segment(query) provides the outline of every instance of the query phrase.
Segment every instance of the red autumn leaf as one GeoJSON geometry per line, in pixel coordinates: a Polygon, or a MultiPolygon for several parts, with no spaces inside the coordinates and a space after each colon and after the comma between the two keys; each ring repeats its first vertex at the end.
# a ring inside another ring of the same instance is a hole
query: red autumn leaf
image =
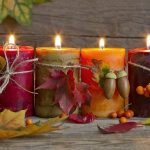
{"type": "Polygon", "coordinates": [[[90,123],[94,121],[95,117],[92,113],[88,113],[84,115],[74,114],[70,114],[68,119],[73,122],[76,123],[85,124],[86,123],[90,123]]]}
{"type": "Polygon", "coordinates": [[[46,78],[44,83],[37,88],[38,89],[48,89],[55,90],[54,101],[55,104],[59,104],[59,105],[63,112],[70,114],[71,110],[77,107],[82,105],[82,104],[90,101],[91,96],[88,90],[88,88],[87,84],[83,83],[76,83],[74,77],[73,71],[72,70],[68,70],[66,74],[63,71],[59,70],[52,70],[47,78],[46,78]]]}
{"type": "Polygon", "coordinates": [[[83,104],[87,102],[88,103],[91,99],[91,95],[89,91],[88,92],[88,88],[89,86],[87,84],[82,82],[83,83],[76,84],[74,91],[73,91],[75,98],[77,101],[79,107],[83,104]]]}
{"type": "Polygon", "coordinates": [[[122,133],[127,132],[134,128],[138,127],[140,124],[136,122],[125,122],[127,123],[122,123],[113,125],[103,128],[98,125],[97,126],[100,132],[104,134],[120,133],[122,133]]]}
{"type": "Polygon", "coordinates": [[[72,92],[74,89],[73,84],[70,83],[69,80],[70,82],[69,78],[66,78],[65,82],[64,83],[61,87],[57,88],[56,92],[55,90],[55,95],[54,102],[59,104],[60,108],[66,113],[69,114],[74,105],[76,105],[76,100],[75,102],[74,96],[72,92]]]}
{"type": "Polygon", "coordinates": [[[66,76],[64,72],[56,70],[52,70],[52,72],[51,70],[48,77],[44,79],[46,81],[35,89],[38,89],[36,90],[41,89],[49,89],[53,90],[57,88],[62,86],[64,84],[65,76],[66,76]]]}

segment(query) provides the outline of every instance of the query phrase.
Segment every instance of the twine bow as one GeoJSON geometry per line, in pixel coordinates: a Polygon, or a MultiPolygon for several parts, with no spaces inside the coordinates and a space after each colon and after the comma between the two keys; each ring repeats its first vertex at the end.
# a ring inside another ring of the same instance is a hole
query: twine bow
{"type": "Polygon", "coordinates": [[[23,71],[25,70],[19,72],[15,71],[20,65],[32,62],[38,61],[38,58],[33,59],[25,60],[17,64],[16,63],[19,57],[19,48],[18,46],[14,44],[7,43],[3,46],[4,56],[6,60],[6,69],[5,71],[0,73],[0,75],[3,75],[0,77],[0,81],[3,81],[0,87],[0,94],[4,91],[11,79],[11,81],[12,81],[22,89],[27,92],[32,93],[30,94],[35,94],[35,93],[28,90],[23,87],[16,81],[12,78],[10,77],[17,74],[24,74],[33,72],[35,70],[29,70],[25,71],[27,70],[23,71]],[[7,52],[6,52],[8,48],[10,48],[11,47],[15,47],[16,51],[17,51],[16,56],[14,60],[10,66],[9,62],[7,55],[7,52]]]}

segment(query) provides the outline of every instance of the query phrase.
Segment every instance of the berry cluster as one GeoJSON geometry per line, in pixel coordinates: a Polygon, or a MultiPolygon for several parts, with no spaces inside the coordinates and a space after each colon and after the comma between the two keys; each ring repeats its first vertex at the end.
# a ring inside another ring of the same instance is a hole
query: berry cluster
{"type": "Polygon", "coordinates": [[[146,97],[147,98],[149,98],[150,96],[150,84],[146,85],[146,87],[140,86],[139,85],[136,89],[136,91],[138,95],[142,95],[146,97]]]}
{"type": "Polygon", "coordinates": [[[110,115],[111,118],[119,118],[119,122],[122,123],[128,122],[127,121],[128,119],[133,117],[134,115],[134,111],[129,109],[126,111],[120,110],[116,112],[112,112],[110,115]]]}

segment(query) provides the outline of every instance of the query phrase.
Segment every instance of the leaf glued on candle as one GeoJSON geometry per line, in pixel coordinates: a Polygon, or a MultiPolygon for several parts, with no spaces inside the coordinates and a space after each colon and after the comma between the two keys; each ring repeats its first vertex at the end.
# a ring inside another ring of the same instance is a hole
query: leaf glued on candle
{"type": "Polygon", "coordinates": [[[104,61],[100,60],[93,59],[92,62],[94,66],[93,73],[93,79],[100,84],[98,85],[103,88],[104,86],[105,75],[110,72],[110,67],[106,64],[102,62],[104,61]]]}
{"type": "Polygon", "coordinates": [[[97,126],[100,132],[104,134],[121,133],[124,133],[129,131],[134,128],[138,127],[138,126],[142,124],[135,122],[125,122],[127,123],[122,123],[113,125],[103,128],[98,125],[97,126]]]}
{"type": "Polygon", "coordinates": [[[37,88],[38,89],[46,89],[55,90],[54,101],[55,104],[59,104],[59,105],[63,112],[70,114],[71,110],[74,109],[79,106],[79,107],[83,104],[90,101],[91,97],[91,96],[88,90],[88,85],[85,83],[76,83],[74,77],[73,72],[72,70],[68,70],[67,73],[62,72],[64,71],[58,70],[52,70],[49,75],[48,78],[46,78],[44,83],[37,88]]]}

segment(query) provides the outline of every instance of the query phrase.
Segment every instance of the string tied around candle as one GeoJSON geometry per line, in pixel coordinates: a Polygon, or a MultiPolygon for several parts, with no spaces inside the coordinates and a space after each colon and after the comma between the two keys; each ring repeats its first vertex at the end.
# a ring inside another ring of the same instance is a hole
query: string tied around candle
{"type": "Polygon", "coordinates": [[[77,65],[79,64],[74,65],[76,64],[61,65],[57,65],[51,64],[42,63],[38,62],[38,65],[46,66],[52,68],[60,68],[65,69],[69,68],[67,69],[71,68],[74,69],[72,68],[78,69],[82,69],[80,68],[85,69],[89,69],[90,70],[91,69],[92,71],[92,67],[91,66],[77,65]]]}
{"type": "Polygon", "coordinates": [[[37,93],[30,91],[26,89],[15,80],[12,78],[11,77],[12,75],[21,74],[25,74],[30,73],[35,71],[33,70],[28,70],[18,71],[20,72],[16,71],[15,71],[20,65],[32,62],[34,62],[38,61],[38,58],[25,60],[19,63],[16,63],[19,58],[19,46],[18,46],[14,44],[6,43],[3,47],[4,55],[6,62],[6,67],[5,71],[0,73],[1,77],[0,76],[0,81],[3,81],[0,87],[0,95],[3,92],[9,83],[11,81],[12,81],[18,86],[25,91],[32,94],[37,94],[37,93]],[[15,47],[15,48],[17,52],[14,60],[10,66],[10,64],[7,56],[7,52],[6,52],[8,48],[10,48],[11,47],[15,47]]]}
{"type": "Polygon", "coordinates": [[[150,71],[150,68],[147,67],[136,63],[134,63],[130,61],[129,60],[128,64],[142,69],[148,71],[150,71]]]}

